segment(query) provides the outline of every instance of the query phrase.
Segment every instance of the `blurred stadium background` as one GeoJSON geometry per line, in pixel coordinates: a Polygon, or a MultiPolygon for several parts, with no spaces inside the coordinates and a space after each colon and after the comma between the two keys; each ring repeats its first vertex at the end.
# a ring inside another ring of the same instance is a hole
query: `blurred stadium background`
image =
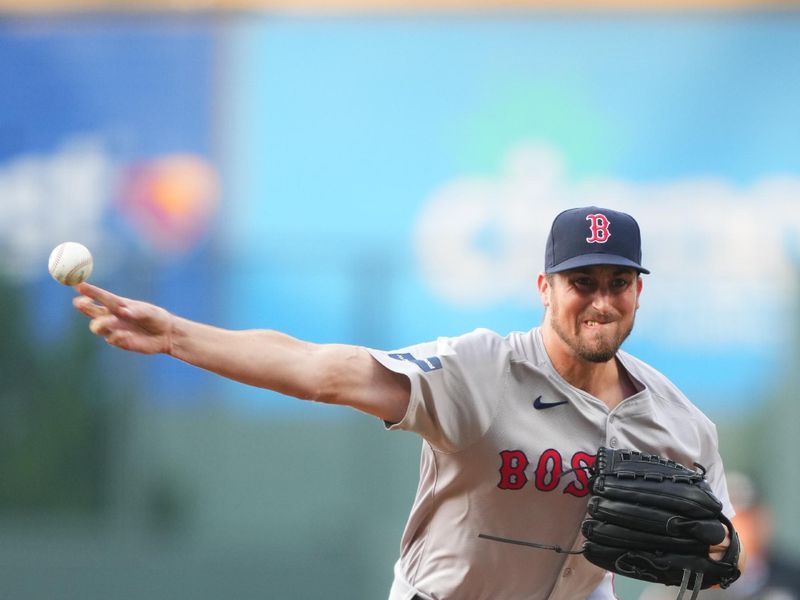
{"type": "MultiPolygon", "coordinates": [[[[166,358],[125,355],[87,334],[85,320],[71,310],[72,291],[53,282],[45,271],[49,250],[64,239],[84,242],[95,253],[94,281],[120,293],[155,301],[184,316],[234,328],[269,327],[318,342],[337,341],[387,348],[486,326],[502,332],[529,328],[542,318],[534,286],[549,222],[560,209],[579,204],[609,205],[632,211],[643,225],[647,276],[638,327],[626,347],[665,372],[718,423],[726,466],[758,475],[779,522],[774,546],[788,556],[798,556],[798,484],[791,458],[800,455],[798,385],[800,218],[800,13],[793,4],[738,1],[581,2],[445,0],[430,2],[295,1],[76,2],[0,1],[0,378],[0,599],[385,598],[417,479],[419,439],[385,432],[376,420],[343,409],[309,405],[223,381],[166,358]]],[[[619,581],[621,598],[637,598],[639,584],[619,581]]]]}

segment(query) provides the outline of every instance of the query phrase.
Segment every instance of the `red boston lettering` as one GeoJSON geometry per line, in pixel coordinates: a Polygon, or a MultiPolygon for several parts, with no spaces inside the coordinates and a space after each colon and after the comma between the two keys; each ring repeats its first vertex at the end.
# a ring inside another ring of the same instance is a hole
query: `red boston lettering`
{"type": "Polygon", "coordinates": [[[569,483],[565,488],[564,493],[568,493],[577,497],[582,497],[588,495],[588,469],[592,467],[596,460],[596,456],[583,452],[578,452],[572,456],[571,467],[576,470],[574,472],[576,480],[569,483]]]}
{"type": "Polygon", "coordinates": [[[498,487],[502,489],[513,490],[520,490],[527,482],[527,478],[524,472],[529,463],[525,453],[519,450],[505,450],[500,453],[502,461],[500,471],[501,478],[498,487]]]}
{"type": "Polygon", "coordinates": [[[557,487],[563,468],[561,455],[556,449],[547,449],[540,457],[536,471],[535,486],[542,491],[551,491],[557,487]]]}
{"type": "MultiPolygon", "coordinates": [[[[596,460],[596,456],[582,451],[576,452],[571,458],[570,469],[566,470],[561,454],[558,450],[550,448],[544,451],[538,459],[534,473],[533,484],[540,491],[549,492],[558,488],[562,475],[571,475],[568,483],[562,492],[577,497],[585,497],[588,493],[589,473],[596,460]]],[[[521,490],[528,483],[528,476],[524,473],[530,463],[525,453],[521,450],[505,450],[500,452],[501,462],[499,488],[505,490],[521,490]]]]}

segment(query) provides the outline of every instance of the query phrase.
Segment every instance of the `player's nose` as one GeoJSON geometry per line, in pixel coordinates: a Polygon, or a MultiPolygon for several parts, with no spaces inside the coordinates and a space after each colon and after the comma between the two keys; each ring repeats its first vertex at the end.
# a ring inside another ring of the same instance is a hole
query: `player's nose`
{"type": "Polygon", "coordinates": [[[602,314],[608,314],[612,312],[611,294],[609,290],[601,287],[593,293],[591,305],[594,310],[602,314]]]}

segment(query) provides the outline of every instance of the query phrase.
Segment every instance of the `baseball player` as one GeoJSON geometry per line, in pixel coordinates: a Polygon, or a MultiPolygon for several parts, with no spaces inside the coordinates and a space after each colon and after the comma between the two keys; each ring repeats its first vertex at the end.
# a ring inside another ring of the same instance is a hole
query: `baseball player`
{"type": "MultiPolygon", "coordinates": [[[[714,425],[662,374],[619,348],[632,329],[643,286],[639,226],[630,215],[596,206],[566,210],[555,218],[546,244],[544,272],[538,275],[538,291],[545,310],[542,326],[504,336],[482,329],[389,352],[336,344],[317,345],[270,330],[230,331],[186,320],[151,304],[124,298],[83,282],[73,304],[91,319],[90,330],[118,348],[145,353],[164,353],[232,379],[304,399],[350,406],[381,419],[388,429],[414,431],[423,438],[419,488],[404,532],[389,600],[565,600],[614,598],[608,574],[581,556],[547,551],[499,541],[505,538],[532,540],[566,550],[580,550],[589,494],[587,468],[592,466],[598,446],[635,449],[660,455],[681,463],[704,465],[709,484],[728,517],[732,516],[714,425]]],[[[708,552],[722,553],[730,542],[728,538],[708,552]]]]}

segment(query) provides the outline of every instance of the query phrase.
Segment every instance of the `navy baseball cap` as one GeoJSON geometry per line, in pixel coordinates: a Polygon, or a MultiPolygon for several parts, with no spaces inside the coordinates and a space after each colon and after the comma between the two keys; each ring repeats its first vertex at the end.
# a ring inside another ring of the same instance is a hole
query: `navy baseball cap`
{"type": "Polygon", "coordinates": [[[641,238],[638,223],[628,214],[608,209],[592,206],[566,210],[557,215],[552,224],[547,241],[545,255],[545,273],[556,273],[575,268],[599,265],[615,265],[632,268],[646,274],[651,272],[641,266],[641,238]]]}

